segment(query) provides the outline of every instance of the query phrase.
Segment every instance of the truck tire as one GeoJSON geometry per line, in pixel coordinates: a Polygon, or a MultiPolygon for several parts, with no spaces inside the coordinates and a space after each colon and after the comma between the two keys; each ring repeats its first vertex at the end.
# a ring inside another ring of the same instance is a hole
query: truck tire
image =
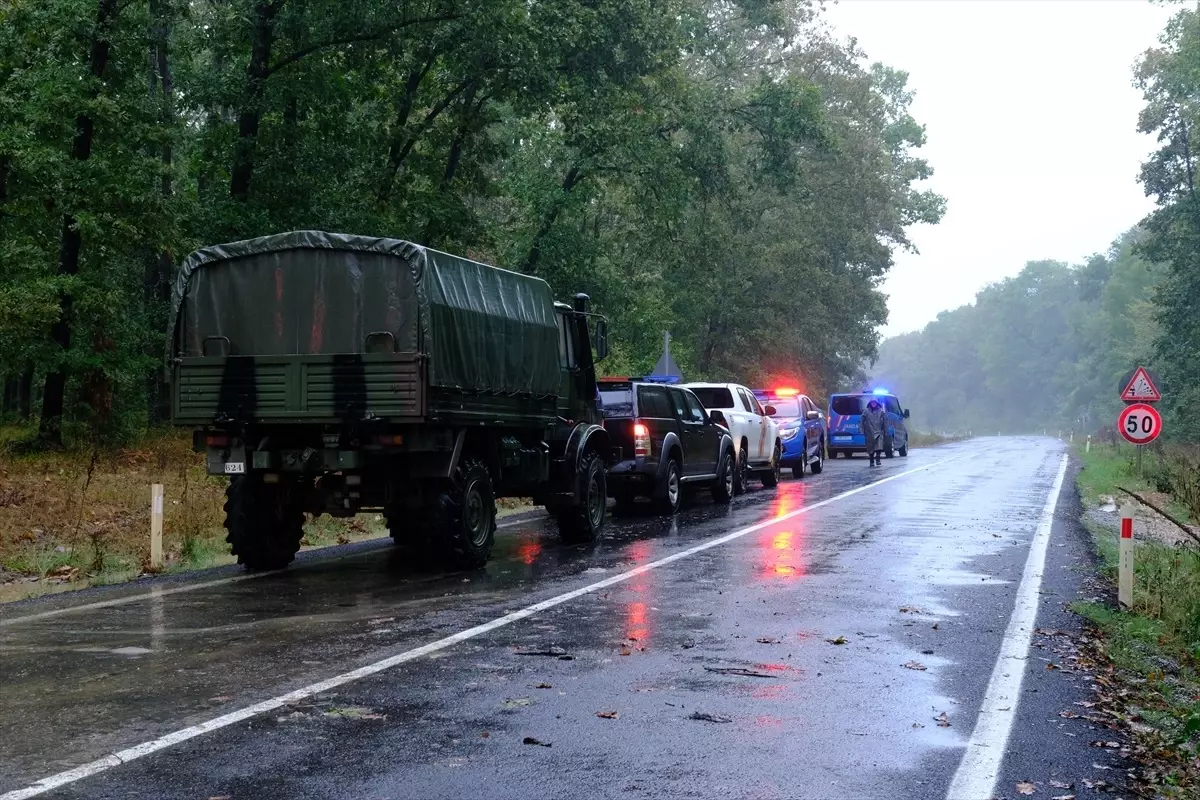
{"type": "Polygon", "coordinates": [[[595,453],[590,451],[584,454],[577,479],[580,483],[579,493],[583,500],[580,504],[562,509],[558,513],[557,518],[560,536],[564,541],[572,543],[589,543],[597,541],[600,537],[604,526],[607,502],[607,486],[603,460],[595,453]]]}
{"type": "Polygon", "coordinates": [[[734,457],[732,451],[726,451],[719,463],[716,477],[713,482],[711,490],[714,501],[721,504],[729,504],[735,493],[735,480],[734,457]]]}
{"type": "Polygon", "coordinates": [[[226,538],[238,563],[253,571],[282,569],[292,562],[300,547],[305,519],[297,486],[285,483],[265,484],[251,475],[233,478],[226,490],[225,517],[226,538]]]}
{"type": "Polygon", "coordinates": [[[776,442],[774,450],[772,465],[769,469],[761,473],[763,486],[767,488],[774,488],[779,485],[781,468],[780,464],[781,454],[780,444],[776,442]]]}
{"type": "Polygon", "coordinates": [[[430,516],[431,528],[426,534],[430,550],[439,555],[446,566],[453,569],[479,569],[486,565],[493,547],[496,527],[496,507],[494,491],[488,470],[484,462],[474,459],[463,459],[450,486],[436,496],[430,516]]]}
{"type": "Polygon", "coordinates": [[[898,455],[901,457],[908,457],[908,449],[907,444],[901,446],[898,450],[898,455]]]}
{"type": "Polygon", "coordinates": [[[678,460],[671,455],[664,470],[662,481],[657,493],[656,504],[663,514],[672,515],[677,514],[681,507],[682,491],[681,474],[678,460]]]}

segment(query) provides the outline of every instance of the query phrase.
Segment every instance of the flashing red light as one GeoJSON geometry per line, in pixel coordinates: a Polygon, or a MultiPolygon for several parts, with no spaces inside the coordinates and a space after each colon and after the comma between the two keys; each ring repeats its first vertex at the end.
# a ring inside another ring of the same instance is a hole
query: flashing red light
{"type": "Polygon", "coordinates": [[[774,390],[774,394],[779,397],[793,397],[800,394],[799,390],[794,388],[779,388],[774,390]]]}

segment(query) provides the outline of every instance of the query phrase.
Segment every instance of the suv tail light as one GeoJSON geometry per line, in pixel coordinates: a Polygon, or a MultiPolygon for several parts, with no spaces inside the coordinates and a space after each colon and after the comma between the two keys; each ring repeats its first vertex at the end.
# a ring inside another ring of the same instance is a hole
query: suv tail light
{"type": "Polygon", "coordinates": [[[635,422],[633,427],[634,439],[634,453],[635,457],[649,457],[651,450],[651,443],[648,426],[641,422],[635,422]]]}

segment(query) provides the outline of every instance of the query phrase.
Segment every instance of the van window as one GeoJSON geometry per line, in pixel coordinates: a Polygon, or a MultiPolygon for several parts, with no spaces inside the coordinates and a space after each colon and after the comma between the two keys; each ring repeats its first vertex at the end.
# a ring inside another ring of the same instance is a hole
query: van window
{"type": "Polygon", "coordinates": [[[684,392],[684,397],[687,404],[688,413],[690,421],[696,423],[703,423],[706,418],[706,414],[702,406],[694,395],[689,392],[684,392]]]}
{"type": "Polygon", "coordinates": [[[884,399],[885,408],[888,413],[896,415],[902,415],[902,411],[899,403],[896,397],[887,396],[884,399]]]}
{"type": "Polygon", "coordinates": [[[638,387],[638,394],[639,416],[658,419],[669,419],[673,417],[668,399],[666,389],[660,386],[653,386],[643,385],[638,387]]]}
{"type": "Polygon", "coordinates": [[[861,397],[854,395],[844,395],[842,396],[836,396],[831,399],[832,413],[839,415],[861,415],[861,397]]]}

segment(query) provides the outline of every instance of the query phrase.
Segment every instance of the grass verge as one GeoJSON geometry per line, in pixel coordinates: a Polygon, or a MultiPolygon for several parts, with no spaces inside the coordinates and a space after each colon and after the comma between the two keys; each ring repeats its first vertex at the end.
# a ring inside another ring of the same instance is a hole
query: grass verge
{"type": "MultiPolygon", "coordinates": [[[[0,426],[0,602],[94,585],[124,582],[147,572],[149,564],[150,485],[164,484],[164,571],[187,571],[232,563],[223,528],[225,479],[207,476],[202,456],[191,451],[190,431],[160,430],[134,447],[110,451],[69,450],[60,452],[16,454],[10,444],[29,438],[29,430],[0,426]]],[[[321,547],[387,536],[386,526],[379,514],[368,513],[344,520],[321,516],[306,524],[303,548],[321,547]]],[[[530,508],[528,501],[517,499],[498,500],[500,516],[530,508]]]]}
{"type": "MultiPolygon", "coordinates": [[[[1111,667],[1111,681],[1098,677],[1096,687],[1107,713],[1125,725],[1132,743],[1131,754],[1141,764],[1139,792],[1146,796],[1169,798],[1195,798],[1200,792],[1200,554],[1192,547],[1145,538],[1136,543],[1133,605],[1128,609],[1117,608],[1115,604],[1095,601],[1075,604],[1072,609],[1093,623],[1100,637],[1099,654],[1111,667]]],[[[1084,522],[1096,541],[1102,576],[1115,583],[1118,559],[1117,514],[1097,511],[1103,498],[1118,494],[1117,485],[1139,493],[1156,489],[1152,477],[1144,477],[1134,467],[1133,449],[1102,447],[1078,453],[1084,465],[1076,481],[1084,507],[1084,522]]]]}

